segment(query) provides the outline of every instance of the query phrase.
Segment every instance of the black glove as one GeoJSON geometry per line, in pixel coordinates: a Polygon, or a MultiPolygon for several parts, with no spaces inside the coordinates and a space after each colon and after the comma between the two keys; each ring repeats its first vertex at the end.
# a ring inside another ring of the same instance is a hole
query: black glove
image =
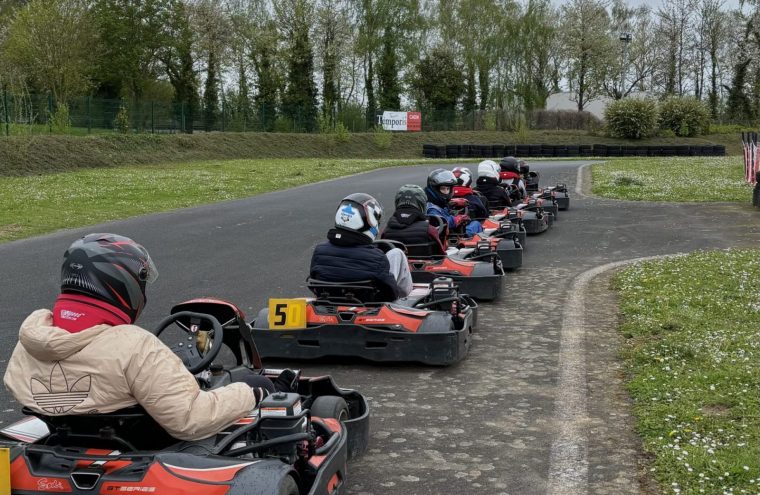
{"type": "Polygon", "coordinates": [[[284,369],[280,374],[274,381],[274,385],[275,389],[279,392],[297,392],[297,388],[298,374],[290,369],[284,369]]]}
{"type": "Polygon", "coordinates": [[[255,407],[258,407],[262,400],[269,395],[269,391],[264,388],[258,387],[252,387],[252,389],[255,399],[255,407]]]}

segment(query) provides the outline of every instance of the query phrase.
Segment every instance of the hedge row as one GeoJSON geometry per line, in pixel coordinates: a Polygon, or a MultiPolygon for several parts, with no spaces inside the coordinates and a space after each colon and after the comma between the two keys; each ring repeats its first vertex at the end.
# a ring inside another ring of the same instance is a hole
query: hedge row
{"type": "Polygon", "coordinates": [[[605,144],[583,145],[552,145],[548,144],[514,145],[491,145],[457,144],[439,145],[423,144],[423,156],[427,158],[491,158],[507,156],[528,157],[628,156],[725,156],[725,145],[609,145],[605,144]]]}

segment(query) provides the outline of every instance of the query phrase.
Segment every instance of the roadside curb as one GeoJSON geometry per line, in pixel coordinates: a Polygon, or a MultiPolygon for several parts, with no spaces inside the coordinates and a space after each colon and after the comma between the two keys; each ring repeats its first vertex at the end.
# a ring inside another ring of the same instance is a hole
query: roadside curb
{"type": "Polygon", "coordinates": [[[588,491],[588,473],[589,469],[588,454],[588,403],[587,368],[585,343],[586,329],[593,327],[593,322],[586,321],[586,294],[591,283],[595,278],[610,271],[639,262],[682,256],[683,252],[672,254],[637,258],[604,264],[586,271],[577,276],[568,290],[568,297],[563,312],[560,333],[560,345],[558,357],[558,377],[553,422],[556,426],[556,433],[551,445],[549,472],[546,495],[586,495],[588,491]]]}

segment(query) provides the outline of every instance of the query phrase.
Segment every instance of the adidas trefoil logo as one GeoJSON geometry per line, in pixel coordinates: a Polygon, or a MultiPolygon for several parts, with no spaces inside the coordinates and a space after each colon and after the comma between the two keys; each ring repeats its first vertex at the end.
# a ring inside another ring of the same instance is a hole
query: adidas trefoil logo
{"type": "Polygon", "coordinates": [[[69,388],[68,381],[60,364],[60,362],[56,362],[50,373],[49,379],[47,384],[36,378],[31,378],[31,390],[34,400],[43,411],[53,414],[65,414],[77,405],[81,403],[88,397],[91,385],[91,375],[86,375],[78,379],[69,388]]]}

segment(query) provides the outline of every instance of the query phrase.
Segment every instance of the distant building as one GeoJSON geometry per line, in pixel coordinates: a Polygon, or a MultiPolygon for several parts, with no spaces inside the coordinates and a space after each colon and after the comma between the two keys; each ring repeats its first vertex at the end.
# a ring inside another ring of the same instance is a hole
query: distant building
{"type": "MultiPolygon", "coordinates": [[[[547,99],[545,109],[548,110],[577,110],[577,102],[572,100],[571,101],[572,93],[566,92],[551,94],[547,99]]],[[[602,120],[604,117],[604,111],[608,103],[614,99],[606,96],[601,96],[584,105],[584,110],[589,112],[602,120]]],[[[627,97],[638,97],[640,98],[650,96],[646,93],[636,92],[638,93],[632,93],[627,97]]]]}

